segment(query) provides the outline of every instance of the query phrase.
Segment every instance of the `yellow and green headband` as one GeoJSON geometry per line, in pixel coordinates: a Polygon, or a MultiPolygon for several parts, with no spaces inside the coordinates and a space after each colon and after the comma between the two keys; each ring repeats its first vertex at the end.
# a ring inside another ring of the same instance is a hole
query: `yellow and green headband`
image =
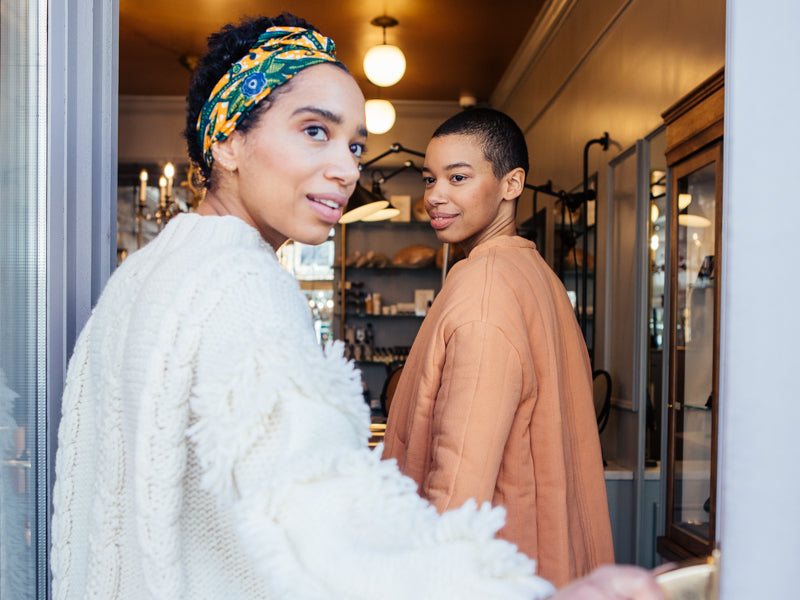
{"type": "Polygon", "coordinates": [[[234,131],[239,120],[277,87],[289,80],[295,74],[306,67],[325,62],[340,62],[336,59],[334,42],[320,33],[300,27],[276,26],[268,29],[259,36],[257,45],[229,69],[214,88],[199,115],[197,124],[198,140],[202,145],[206,164],[210,167],[213,160],[211,148],[214,143],[224,140],[234,131]]]}

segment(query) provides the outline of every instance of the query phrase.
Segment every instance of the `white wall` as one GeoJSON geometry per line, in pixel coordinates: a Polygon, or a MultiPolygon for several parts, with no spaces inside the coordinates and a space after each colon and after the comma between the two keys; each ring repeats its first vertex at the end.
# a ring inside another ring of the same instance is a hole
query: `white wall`
{"type": "Polygon", "coordinates": [[[583,145],[609,131],[614,146],[605,156],[598,152],[595,168],[662,124],[660,113],[724,65],[724,0],[590,0],[551,0],[545,9],[553,15],[548,23],[546,14],[541,17],[540,26],[551,25],[551,31],[532,30],[516,59],[528,61],[524,66],[512,65],[492,98],[493,106],[512,115],[525,130],[533,160],[531,178],[537,182],[550,179],[559,187],[573,186],[581,177],[583,145]]]}
{"type": "Polygon", "coordinates": [[[119,138],[118,159],[120,163],[163,163],[170,162],[181,164],[188,161],[185,142],[182,135],[185,124],[185,98],[177,96],[119,96],[119,138]]]}
{"type": "MultiPolygon", "coordinates": [[[[606,153],[597,145],[589,150],[589,172],[598,171],[599,204],[596,217],[599,223],[606,222],[605,175],[608,162],[663,124],[661,113],[724,65],[725,0],[550,0],[509,67],[491,99],[493,106],[508,113],[517,120],[525,132],[531,156],[531,172],[527,182],[540,185],[551,179],[556,189],[571,189],[582,181],[583,151],[585,143],[609,131],[612,142],[606,153]]],[[[606,241],[602,227],[598,234],[597,271],[604,273],[606,241]]],[[[603,315],[605,288],[602,278],[598,280],[596,315],[603,315]]],[[[603,365],[603,331],[600,327],[596,342],[596,364],[603,365]]],[[[526,220],[531,214],[531,204],[522,198],[518,212],[518,221],[526,220]]]]}
{"type": "MultiPolygon", "coordinates": [[[[608,223],[607,164],[663,125],[662,113],[725,64],[725,0],[549,0],[491,98],[493,106],[510,114],[523,128],[530,149],[532,169],[527,182],[539,185],[551,180],[555,189],[572,189],[582,181],[583,151],[587,142],[609,132],[612,142],[606,153],[596,144],[589,149],[589,174],[597,171],[599,196],[596,216],[598,224],[608,223]]],[[[639,435],[641,415],[628,409],[615,407],[603,436],[605,456],[637,472],[643,461],[643,442],[639,435]]],[[[599,227],[597,243],[595,368],[608,368],[607,341],[615,334],[606,327],[607,303],[615,303],[614,288],[607,293],[607,228],[599,227]]],[[[524,195],[518,210],[519,222],[531,216],[531,204],[524,195]]],[[[631,238],[621,240],[623,247],[634,247],[634,230],[614,233],[631,238]]],[[[642,497],[642,471],[633,492],[642,497]]],[[[644,539],[638,529],[633,541],[644,539]]],[[[639,549],[631,548],[634,557],[639,549]]]]}
{"type": "Polygon", "coordinates": [[[796,197],[800,124],[796,101],[800,94],[797,66],[800,55],[800,4],[795,0],[729,0],[725,106],[723,233],[724,260],[722,268],[720,420],[719,537],[721,541],[722,597],[726,600],[761,598],[800,598],[800,482],[798,460],[800,453],[800,392],[797,378],[799,326],[796,314],[800,285],[797,278],[800,255],[797,240],[800,205],[796,197]]]}
{"type": "MultiPolygon", "coordinates": [[[[461,110],[457,102],[411,101],[393,101],[397,114],[397,121],[391,130],[385,134],[380,135],[370,134],[367,143],[367,151],[364,156],[364,162],[388,149],[394,142],[401,143],[404,147],[424,153],[428,142],[436,127],[448,118],[461,110]]],[[[423,159],[405,154],[400,154],[380,161],[380,166],[399,165],[409,158],[421,166],[423,159]]]]}

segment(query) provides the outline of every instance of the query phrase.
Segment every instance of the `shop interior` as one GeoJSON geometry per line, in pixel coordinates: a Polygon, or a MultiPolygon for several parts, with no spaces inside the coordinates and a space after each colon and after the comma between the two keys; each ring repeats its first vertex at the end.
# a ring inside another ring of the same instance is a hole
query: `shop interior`
{"type": "MultiPolygon", "coordinates": [[[[337,41],[340,59],[348,65],[370,103],[385,112],[367,116],[371,131],[360,182],[348,208],[378,202],[376,211],[345,215],[326,243],[314,248],[288,242],[279,253],[284,266],[295,275],[307,297],[319,340],[342,339],[362,373],[365,397],[372,410],[374,442],[379,442],[395,379],[420,324],[460,252],[438,243],[421,206],[421,167],[428,138],[441,120],[474,106],[491,106],[512,115],[526,134],[532,165],[517,214],[518,233],[532,241],[565,284],[584,335],[594,374],[596,403],[617,561],[651,568],[667,561],[709,556],[715,547],[719,353],[723,115],[725,44],[725,1],[681,2],[555,0],[509,1],[498,7],[470,0],[425,3],[344,1],[325,5],[297,0],[285,7],[309,20],[337,41]],[[397,83],[376,83],[365,71],[364,57],[371,48],[399,47],[406,67],[397,83]]],[[[182,136],[185,91],[207,32],[244,14],[271,12],[271,4],[243,2],[213,8],[200,18],[188,19],[191,1],[121,3],[120,8],[117,263],[152,239],[173,215],[196,208],[204,193],[186,159],[182,136]]]]}

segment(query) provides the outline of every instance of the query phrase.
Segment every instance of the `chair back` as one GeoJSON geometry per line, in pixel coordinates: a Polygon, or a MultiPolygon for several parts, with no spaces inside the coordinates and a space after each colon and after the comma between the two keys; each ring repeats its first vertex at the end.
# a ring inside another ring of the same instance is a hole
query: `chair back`
{"type": "Polygon", "coordinates": [[[598,369],[593,372],[593,389],[594,403],[598,426],[598,430],[601,434],[609,422],[612,388],[612,382],[610,374],[606,370],[598,369]]]}

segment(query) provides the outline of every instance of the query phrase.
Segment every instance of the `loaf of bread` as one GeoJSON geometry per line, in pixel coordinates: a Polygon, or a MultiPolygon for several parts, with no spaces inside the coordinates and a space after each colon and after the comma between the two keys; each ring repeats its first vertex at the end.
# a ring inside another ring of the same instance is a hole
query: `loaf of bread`
{"type": "Polygon", "coordinates": [[[356,250],[349,255],[344,263],[348,267],[354,267],[361,257],[362,253],[356,250]]]}
{"type": "Polygon", "coordinates": [[[412,212],[414,220],[424,222],[430,222],[430,217],[425,210],[424,201],[424,197],[421,197],[414,203],[412,212]]]}
{"type": "Polygon", "coordinates": [[[359,268],[363,267],[368,266],[370,262],[374,256],[375,252],[370,250],[363,255],[358,258],[353,265],[354,267],[359,268]]]}
{"type": "Polygon", "coordinates": [[[389,261],[387,256],[382,253],[371,250],[359,258],[358,259],[353,266],[358,268],[365,267],[376,267],[381,268],[387,266],[389,261]]]}
{"type": "Polygon", "coordinates": [[[427,246],[421,245],[412,245],[398,251],[391,260],[393,266],[411,268],[420,268],[432,266],[435,260],[436,250],[427,246]]]}

